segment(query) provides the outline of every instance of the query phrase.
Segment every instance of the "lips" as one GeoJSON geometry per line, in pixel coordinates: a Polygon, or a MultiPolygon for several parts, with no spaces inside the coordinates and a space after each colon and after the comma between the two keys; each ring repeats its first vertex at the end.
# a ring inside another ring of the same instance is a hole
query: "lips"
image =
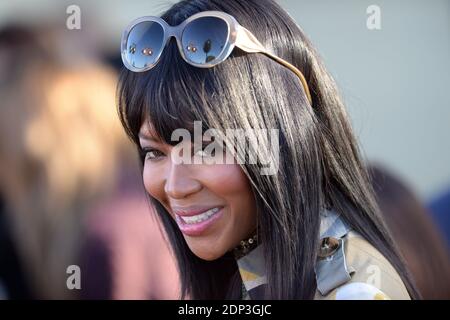
{"type": "Polygon", "coordinates": [[[174,210],[175,216],[176,221],[181,231],[185,234],[191,236],[198,236],[205,232],[216,221],[222,216],[223,211],[223,207],[218,206],[216,207],[211,207],[203,209],[195,208],[197,209],[182,210],[178,209],[174,210]]]}

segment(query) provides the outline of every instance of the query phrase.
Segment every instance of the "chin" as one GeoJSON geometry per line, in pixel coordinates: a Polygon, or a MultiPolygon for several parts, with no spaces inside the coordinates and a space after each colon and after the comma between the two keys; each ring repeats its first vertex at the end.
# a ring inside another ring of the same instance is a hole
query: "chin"
{"type": "Polygon", "coordinates": [[[190,248],[194,255],[203,260],[210,261],[216,260],[223,256],[225,253],[226,252],[212,251],[206,251],[194,248],[190,248]]]}

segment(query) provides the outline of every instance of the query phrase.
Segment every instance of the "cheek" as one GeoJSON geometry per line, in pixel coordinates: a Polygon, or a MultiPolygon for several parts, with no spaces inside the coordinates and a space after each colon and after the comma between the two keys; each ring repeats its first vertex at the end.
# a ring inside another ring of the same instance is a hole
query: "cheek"
{"type": "Polygon", "coordinates": [[[164,179],[162,173],[164,171],[159,169],[154,166],[144,165],[143,174],[143,180],[144,186],[147,192],[154,198],[163,203],[165,197],[164,186],[164,179]]]}
{"type": "Polygon", "coordinates": [[[249,236],[249,233],[253,231],[256,227],[257,220],[256,203],[251,185],[247,177],[239,165],[218,165],[205,179],[209,189],[218,196],[225,200],[230,210],[230,214],[225,225],[223,226],[224,236],[222,240],[225,245],[227,250],[237,245],[239,241],[249,236]]]}
{"type": "Polygon", "coordinates": [[[227,197],[236,195],[240,195],[244,192],[246,193],[250,191],[250,186],[247,177],[241,169],[239,165],[213,165],[207,167],[202,170],[201,179],[202,184],[211,191],[216,194],[223,197],[227,197]]]}
{"type": "Polygon", "coordinates": [[[202,175],[201,181],[204,187],[217,196],[225,200],[233,209],[234,214],[248,213],[247,218],[253,215],[256,210],[255,207],[255,202],[252,189],[249,181],[239,165],[214,165],[204,169],[202,175]]]}

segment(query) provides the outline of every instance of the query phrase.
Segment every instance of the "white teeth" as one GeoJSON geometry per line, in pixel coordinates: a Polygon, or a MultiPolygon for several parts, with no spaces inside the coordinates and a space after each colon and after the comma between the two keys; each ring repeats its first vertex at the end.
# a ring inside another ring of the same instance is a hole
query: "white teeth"
{"type": "Polygon", "coordinates": [[[216,207],[216,208],[209,209],[209,210],[198,215],[192,216],[182,216],[181,218],[185,223],[189,224],[193,224],[201,222],[208,219],[213,215],[219,211],[220,209],[216,207]]]}

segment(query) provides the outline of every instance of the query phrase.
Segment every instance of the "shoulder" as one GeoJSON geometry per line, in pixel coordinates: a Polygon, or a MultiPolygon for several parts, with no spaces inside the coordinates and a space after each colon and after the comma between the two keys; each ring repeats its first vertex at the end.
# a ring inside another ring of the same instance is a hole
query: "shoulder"
{"type": "Polygon", "coordinates": [[[333,254],[318,260],[316,268],[316,276],[318,284],[318,289],[316,292],[315,299],[322,300],[346,300],[350,299],[373,300],[396,299],[409,300],[410,298],[406,288],[398,273],[390,263],[379,251],[360,235],[354,231],[350,231],[343,237],[339,239],[333,254]]]}

